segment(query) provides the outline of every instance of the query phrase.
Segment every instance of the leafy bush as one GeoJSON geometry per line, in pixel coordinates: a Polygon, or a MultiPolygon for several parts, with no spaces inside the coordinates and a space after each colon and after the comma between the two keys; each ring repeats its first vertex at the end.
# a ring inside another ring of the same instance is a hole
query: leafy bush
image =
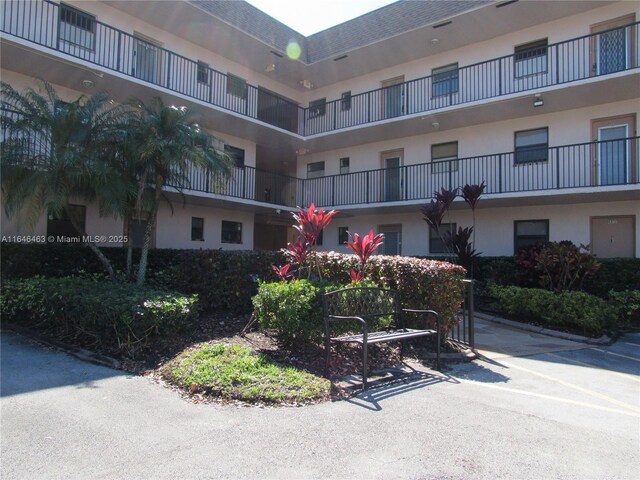
{"type": "Polygon", "coordinates": [[[548,242],[543,244],[539,243],[531,247],[520,249],[516,258],[517,271],[521,286],[542,287],[558,292],[570,290],[581,290],[585,280],[593,276],[600,267],[600,263],[589,252],[587,247],[583,245],[577,246],[568,240],[559,242],[548,242]]]}
{"type": "MultiPolygon", "coordinates": [[[[325,282],[313,282],[306,279],[285,282],[261,283],[257,295],[253,296],[254,314],[259,322],[261,328],[275,330],[279,340],[290,346],[302,347],[311,344],[320,344],[323,338],[324,322],[321,296],[330,291],[343,288],[343,286],[325,282]]],[[[334,325],[332,332],[336,334],[343,334],[350,331],[360,332],[360,325],[357,321],[352,322],[346,321],[334,325]]],[[[389,326],[391,319],[384,319],[380,318],[369,324],[372,331],[382,329],[389,326]]],[[[358,287],[372,287],[376,285],[371,282],[360,281],[358,287]]]]}
{"type": "MultiPolygon", "coordinates": [[[[314,284],[306,280],[288,282],[262,283],[257,296],[254,297],[255,314],[264,328],[275,328],[282,341],[293,343],[310,341],[317,343],[321,340],[323,325],[321,300],[320,295],[327,291],[339,288],[350,284],[350,271],[359,264],[358,256],[330,252],[312,253],[327,283],[314,284]]],[[[370,283],[363,285],[378,286],[398,290],[402,308],[433,309],[440,313],[443,323],[443,333],[447,334],[456,322],[456,317],[464,297],[465,287],[462,282],[465,272],[462,267],[443,262],[405,257],[389,256],[372,256],[367,263],[367,276],[370,283]]]]}
{"type": "Polygon", "coordinates": [[[582,292],[571,291],[560,293],[554,293],[548,290],[494,285],[492,289],[492,294],[496,300],[495,308],[500,312],[515,319],[535,322],[549,326],[563,326],[576,327],[585,334],[598,336],[602,334],[604,329],[612,326],[615,319],[614,312],[606,301],[598,297],[582,292]]]}
{"type": "MultiPolygon", "coordinates": [[[[440,313],[445,334],[449,332],[456,321],[456,316],[464,299],[465,287],[462,281],[465,277],[465,270],[461,266],[439,261],[406,257],[377,255],[370,258],[367,267],[367,278],[379,286],[399,291],[402,308],[433,309],[440,313]]],[[[318,254],[323,275],[331,282],[344,285],[349,283],[349,272],[357,263],[357,256],[332,252],[322,252],[318,254]]]]}
{"type": "Polygon", "coordinates": [[[322,334],[323,323],[320,287],[305,279],[286,282],[281,281],[270,283],[261,283],[257,294],[253,297],[254,313],[262,329],[274,329],[279,340],[289,345],[310,343],[317,343],[322,334]]]}
{"type": "Polygon", "coordinates": [[[612,290],[609,294],[610,302],[615,309],[618,315],[618,326],[625,328],[631,327],[634,328],[640,328],[640,290],[629,290],[618,292],[612,290]]]}
{"type": "Polygon", "coordinates": [[[216,250],[203,250],[201,251],[185,251],[179,256],[174,270],[175,280],[174,288],[181,292],[198,294],[201,306],[204,310],[221,310],[239,313],[251,313],[251,298],[257,291],[258,279],[273,280],[277,278],[270,265],[282,263],[283,255],[278,252],[226,251],[216,250]]]}
{"type": "Polygon", "coordinates": [[[610,291],[640,290],[640,258],[608,258],[606,259],[599,259],[601,266],[592,278],[586,280],[584,286],[585,291],[599,296],[602,298],[607,298],[610,291]]]}
{"type": "Polygon", "coordinates": [[[252,402],[259,401],[274,403],[305,402],[327,398],[330,392],[330,384],[328,380],[297,369],[293,367],[283,367],[270,361],[266,357],[239,345],[212,344],[203,344],[193,350],[185,352],[169,362],[162,369],[162,375],[170,382],[193,393],[198,391],[229,400],[239,400],[252,402]]]}
{"type": "Polygon", "coordinates": [[[56,279],[52,278],[35,277],[28,279],[18,279],[4,282],[0,306],[3,320],[44,330],[57,336],[70,337],[81,344],[90,345],[131,355],[153,335],[166,335],[188,328],[198,316],[197,296],[188,296],[147,288],[137,288],[130,284],[116,283],[93,277],[68,277],[56,279]]]}

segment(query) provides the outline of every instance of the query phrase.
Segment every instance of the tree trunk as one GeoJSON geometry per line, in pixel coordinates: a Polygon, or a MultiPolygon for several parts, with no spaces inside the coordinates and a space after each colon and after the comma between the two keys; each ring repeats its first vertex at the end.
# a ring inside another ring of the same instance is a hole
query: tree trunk
{"type": "Polygon", "coordinates": [[[151,243],[151,237],[156,224],[158,211],[164,178],[160,175],[156,175],[155,192],[154,204],[153,204],[145,231],[144,240],[141,253],[136,283],[137,286],[141,286],[145,283],[148,255],[151,243]]]}
{"type": "Polygon", "coordinates": [[[64,209],[72,224],[76,231],[81,235],[82,239],[82,243],[88,247],[98,258],[107,272],[111,280],[115,280],[115,273],[112,266],[110,262],[99,249],[94,242],[90,242],[86,241],[88,237],[84,229],[80,227],[79,223],[73,214],[71,210],[67,204],[64,209]]]}

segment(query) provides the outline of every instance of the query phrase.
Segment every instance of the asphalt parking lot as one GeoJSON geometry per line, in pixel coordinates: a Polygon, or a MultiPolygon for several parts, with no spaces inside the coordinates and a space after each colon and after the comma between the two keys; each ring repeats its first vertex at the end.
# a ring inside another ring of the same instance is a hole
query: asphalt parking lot
{"type": "Polygon", "coordinates": [[[491,335],[480,336],[483,358],[470,363],[456,364],[440,372],[424,369],[410,380],[376,388],[347,401],[296,408],[240,408],[232,406],[194,404],[184,401],[174,392],[143,378],[79,361],[63,353],[48,350],[10,332],[2,331],[0,410],[0,476],[4,479],[69,478],[295,478],[536,479],[577,478],[640,479],[640,334],[627,335],[611,346],[593,346],[507,330],[510,341],[528,345],[526,354],[509,353],[502,347],[492,351],[486,341],[491,335]]]}

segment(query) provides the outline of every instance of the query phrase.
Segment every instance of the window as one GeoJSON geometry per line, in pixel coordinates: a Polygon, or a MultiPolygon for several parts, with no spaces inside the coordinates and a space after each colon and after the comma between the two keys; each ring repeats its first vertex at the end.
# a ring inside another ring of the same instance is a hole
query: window
{"type": "Polygon", "coordinates": [[[350,159],[349,157],[342,157],[344,158],[340,158],[339,162],[340,174],[345,174],[349,173],[350,159]]]}
{"type": "Polygon", "coordinates": [[[90,50],[94,50],[95,42],[96,16],[88,14],[69,6],[63,4],[60,6],[59,39],[90,50]]]}
{"type": "Polygon", "coordinates": [[[191,228],[191,241],[204,241],[204,219],[199,217],[192,217],[191,228]]]}
{"type": "MultiPolygon", "coordinates": [[[[50,213],[48,217],[47,228],[47,234],[49,237],[53,236],[56,242],[60,240],[63,243],[70,243],[81,242],[81,236],[82,232],[78,232],[74,227],[66,211],[64,211],[59,215],[50,213]]],[[[83,205],[69,205],[70,212],[78,223],[81,229],[85,231],[86,213],[86,207],[83,205]]]]}
{"type": "Polygon", "coordinates": [[[227,94],[233,95],[242,99],[247,99],[247,84],[245,80],[229,73],[227,75],[227,85],[226,90],[227,94]]]}
{"type": "Polygon", "coordinates": [[[321,230],[317,237],[316,241],[316,245],[321,246],[323,245],[323,234],[324,230],[321,230]]]}
{"type": "Polygon", "coordinates": [[[324,177],[325,164],[324,160],[319,162],[315,162],[307,164],[307,178],[311,179],[312,178],[324,177]]]}
{"type": "Polygon", "coordinates": [[[525,221],[514,221],[514,253],[517,253],[521,247],[532,246],[539,242],[549,242],[549,220],[527,220],[525,221]]]}
{"type": "Polygon", "coordinates": [[[233,160],[234,166],[240,168],[244,167],[245,163],[245,150],[225,144],[224,147],[224,152],[233,160]]]}
{"type": "Polygon", "coordinates": [[[227,243],[242,244],[242,224],[238,222],[226,221],[222,221],[222,232],[221,243],[227,243]]]}
{"type": "Polygon", "coordinates": [[[458,171],[458,142],[449,142],[447,143],[431,145],[432,173],[445,173],[451,171],[458,171]]]}
{"type": "Polygon", "coordinates": [[[514,74],[515,78],[520,78],[536,74],[547,72],[547,38],[515,47],[514,52],[514,74]]]}
{"type": "Polygon", "coordinates": [[[309,118],[313,118],[325,115],[326,105],[326,98],[322,98],[309,103],[309,118]]]}
{"type": "Polygon", "coordinates": [[[341,109],[342,111],[346,111],[351,109],[351,91],[346,91],[348,92],[343,92],[341,96],[341,109]]]}
{"type": "Polygon", "coordinates": [[[198,83],[207,84],[208,86],[209,82],[209,65],[206,63],[198,60],[197,65],[197,79],[198,83]]]}
{"type": "Polygon", "coordinates": [[[345,242],[347,242],[349,238],[348,235],[348,227],[338,227],[338,245],[345,245],[345,242]]]}
{"type": "MultiPolygon", "coordinates": [[[[443,241],[438,234],[438,233],[433,227],[429,227],[429,251],[431,254],[436,253],[451,253],[447,248],[443,241]]],[[[455,223],[443,223],[440,227],[440,232],[444,238],[447,231],[452,234],[455,233],[457,227],[455,223]]]]}
{"type": "Polygon", "coordinates": [[[540,128],[531,130],[516,132],[514,140],[515,146],[515,153],[514,160],[515,164],[548,161],[548,128],[540,128]]]}
{"type": "Polygon", "coordinates": [[[432,72],[432,96],[435,97],[457,93],[459,88],[459,76],[458,63],[448,65],[433,69],[432,72]]]}

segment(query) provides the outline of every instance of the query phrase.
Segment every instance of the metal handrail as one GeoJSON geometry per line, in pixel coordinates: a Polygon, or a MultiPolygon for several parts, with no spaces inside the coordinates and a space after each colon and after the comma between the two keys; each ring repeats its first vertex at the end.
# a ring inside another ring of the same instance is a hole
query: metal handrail
{"type": "Polygon", "coordinates": [[[415,114],[425,113],[443,108],[537,89],[638,68],[640,47],[639,22],[613,29],[583,36],[548,45],[544,49],[544,70],[541,62],[529,67],[541,70],[528,75],[518,75],[516,69],[517,57],[512,54],[456,68],[457,76],[448,71],[445,80],[440,81],[443,74],[430,75],[389,86],[351,95],[348,101],[339,98],[325,103],[324,114],[318,114],[318,108],[302,107],[289,100],[248,83],[240,84],[240,95],[230,84],[238,79],[95,19],[89,49],[81,44],[89,38],[86,33],[66,29],[66,35],[76,35],[75,43],[61,38],[59,5],[49,0],[26,1],[6,0],[2,4],[1,31],[57,51],[233,112],[303,136],[308,136],[415,114]],[[628,45],[623,65],[610,63],[600,70],[591,57],[593,41],[618,31],[622,32],[626,42],[634,41],[634,45],[628,45]],[[149,68],[141,74],[137,67],[149,68]],[[137,66],[137,51],[140,58],[144,57],[137,66]]]}

